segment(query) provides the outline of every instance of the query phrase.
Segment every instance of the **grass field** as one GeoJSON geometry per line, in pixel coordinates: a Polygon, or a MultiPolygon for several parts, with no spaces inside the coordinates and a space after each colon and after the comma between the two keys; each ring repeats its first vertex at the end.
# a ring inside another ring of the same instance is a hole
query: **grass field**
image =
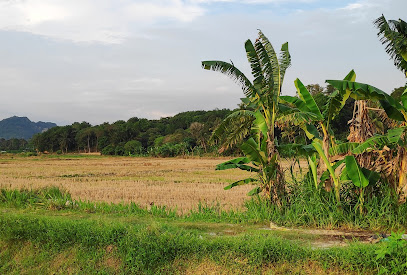
{"type": "MultiPolygon", "coordinates": [[[[305,209],[317,207],[319,202],[312,204],[312,196],[304,195],[305,203],[299,203],[291,209],[273,210],[260,198],[249,201],[246,194],[253,186],[244,186],[225,191],[223,186],[249,175],[239,170],[214,171],[215,165],[226,160],[221,158],[169,158],[165,159],[71,155],[57,156],[25,157],[13,155],[1,155],[0,160],[0,274],[220,274],[353,274],[398,273],[407,271],[405,242],[397,240],[387,243],[369,244],[371,236],[382,231],[337,231],[291,228],[297,225],[308,226],[337,227],[348,223],[350,217],[354,228],[360,228],[351,214],[347,219],[340,210],[333,216],[325,217],[326,211],[322,211],[318,217],[328,223],[312,223],[315,211],[305,209]],[[288,225],[288,227],[270,227],[270,220],[288,225]],[[384,251],[383,258],[377,258],[379,251],[384,251]]],[[[290,163],[285,162],[283,167],[288,168],[290,163]]]]}
{"type": "Polygon", "coordinates": [[[228,159],[220,158],[141,158],[119,157],[103,157],[93,156],[89,157],[73,156],[18,157],[10,156],[0,156],[0,188],[15,189],[36,189],[51,186],[56,186],[66,190],[77,200],[102,201],[116,203],[125,203],[134,202],[142,206],[156,205],[177,208],[179,212],[186,212],[197,206],[199,202],[210,205],[219,204],[224,209],[240,209],[247,198],[246,194],[254,187],[244,186],[227,191],[223,190],[225,186],[235,181],[248,176],[247,172],[237,170],[215,171],[215,165],[228,159]]]}
{"type": "Polygon", "coordinates": [[[90,211],[93,206],[82,202],[67,206],[64,202],[70,198],[54,189],[44,190],[38,193],[26,191],[20,192],[2,190],[0,194],[0,274],[289,274],[403,274],[407,269],[405,262],[407,250],[404,241],[371,244],[365,241],[365,234],[350,234],[327,231],[320,232],[282,228],[270,228],[265,222],[255,223],[244,220],[240,223],[230,223],[225,220],[216,222],[206,219],[215,213],[204,216],[194,213],[189,216],[176,216],[169,212],[148,210],[133,205],[131,209],[118,205],[103,205],[90,211]],[[53,207],[56,200],[63,200],[59,208],[53,207]],[[378,251],[385,253],[384,258],[377,258],[378,251]]]}

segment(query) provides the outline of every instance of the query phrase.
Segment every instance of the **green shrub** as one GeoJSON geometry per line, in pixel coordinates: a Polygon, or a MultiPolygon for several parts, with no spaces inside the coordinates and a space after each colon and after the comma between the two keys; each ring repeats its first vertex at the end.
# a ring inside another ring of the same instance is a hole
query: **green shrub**
{"type": "Polygon", "coordinates": [[[115,153],[115,146],[114,146],[111,144],[108,145],[102,149],[101,154],[104,155],[114,155],[115,153]]]}
{"type": "Polygon", "coordinates": [[[116,155],[121,156],[125,155],[125,147],[124,149],[125,144],[126,143],[122,142],[120,143],[117,145],[116,145],[114,153],[116,155]]]}
{"type": "Polygon", "coordinates": [[[143,146],[142,146],[141,142],[140,142],[136,140],[134,140],[127,142],[124,146],[124,155],[138,155],[142,154],[143,150],[143,146]]]}

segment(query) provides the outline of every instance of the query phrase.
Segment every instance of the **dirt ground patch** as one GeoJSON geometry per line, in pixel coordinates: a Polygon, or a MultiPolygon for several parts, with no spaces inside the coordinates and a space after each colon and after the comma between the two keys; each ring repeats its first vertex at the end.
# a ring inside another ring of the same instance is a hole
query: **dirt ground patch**
{"type": "Polygon", "coordinates": [[[349,245],[350,242],[354,242],[356,241],[364,243],[375,243],[381,240],[383,237],[382,235],[369,231],[341,230],[312,229],[296,228],[290,228],[280,227],[271,222],[269,228],[262,228],[268,230],[273,230],[277,232],[280,232],[286,237],[299,240],[308,240],[311,245],[311,247],[320,249],[343,246],[349,245]]]}

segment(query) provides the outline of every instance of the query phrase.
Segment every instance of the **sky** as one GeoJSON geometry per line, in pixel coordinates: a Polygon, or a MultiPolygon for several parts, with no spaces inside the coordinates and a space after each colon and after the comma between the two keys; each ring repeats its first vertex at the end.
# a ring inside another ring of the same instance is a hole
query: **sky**
{"type": "Polygon", "coordinates": [[[201,60],[231,61],[252,80],[243,44],[248,39],[255,40],[259,29],[268,37],[277,51],[288,40],[293,65],[287,70],[282,94],[295,95],[294,79],[299,78],[305,85],[318,83],[325,86],[325,79],[342,79],[353,68],[357,73],[356,81],[370,84],[390,93],[395,88],[406,85],[406,78],[393,65],[378,38],[373,21],[383,13],[387,19],[406,19],[407,0],[399,0],[166,0],[0,0],[0,120],[12,116],[26,116],[34,121],[50,121],[62,125],[86,121],[93,125],[136,117],[154,119],[175,115],[180,112],[195,110],[208,110],[237,107],[243,94],[239,86],[226,76],[218,72],[209,71],[201,69],[201,60]]]}

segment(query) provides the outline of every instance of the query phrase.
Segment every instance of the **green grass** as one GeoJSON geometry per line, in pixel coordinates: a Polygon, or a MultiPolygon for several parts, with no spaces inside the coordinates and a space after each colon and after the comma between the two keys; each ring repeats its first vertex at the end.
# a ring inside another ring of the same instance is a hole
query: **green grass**
{"type": "Polygon", "coordinates": [[[177,210],[162,206],[151,206],[148,210],[134,203],[126,204],[112,204],[100,202],[74,201],[69,194],[55,187],[46,188],[38,190],[0,190],[0,205],[7,207],[20,208],[41,208],[53,210],[65,210],[92,213],[116,213],[122,215],[150,216],[174,219],[182,221],[204,222],[218,223],[223,222],[237,224],[267,224],[271,221],[281,226],[296,227],[327,228],[327,229],[342,228],[355,230],[392,231],[407,231],[407,204],[399,205],[392,195],[390,189],[384,188],[379,196],[375,195],[366,200],[364,207],[366,211],[361,214],[351,200],[343,202],[341,208],[337,207],[333,194],[323,191],[317,192],[305,182],[294,189],[290,197],[280,209],[260,197],[255,197],[245,202],[245,210],[232,210],[226,211],[220,208],[220,204],[213,204],[199,203],[195,209],[183,215],[177,214],[177,210]]]}
{"type": "Polygon", "coordinates": [[[208,224],[201,225],[192,223],[180,224],[170,219],[127,217],[111,214],[103,214],[53,211],[41,209],[26,209],[0,208],[0,237],[3,248],[0,257],[0,273],[18,273],[24,270],[49,272],[54,267],[46,265],[47,259],[65,257],[69,258],[66,268],[80,269],[81,273],[105,272],[110,273],[119,270],[124,273],[161,273],[163,269],[171,273],[176,271],[179,262],[184,262],[187,266],[197,264],[207,259],[226,270],[250,270],[258,274],[266,265],[291,264],[296,265],[310,261],[318,263],[323,270],[331,268],[346,272],[356,271],[364,274],[376,272],[378,266],[389,269],[396,260],[400,262],[407,257],[407,252],[403,250],[376,261],[376,252],[380,245],[352,243],[348,247],[334,248],[323,250],[313,249],[308,245],[285,238],[284,234],[252,228],[238,232],[234,235],[208,234],[214,231],[218,233],[226,228],[227,224],[217,224],[217,229],[208,224]],[[114,258],[114,267],[103,264],[107,257],[114,258]],[[18,262],[15,254],[24,247],[25,251],[18,262]]]}
{"type": "MultiPolygon", "coordinates": [[[[295,262],[305,259],[313,259],[325,261],[331,256],[336,254],[339,263],[345,263],[344,254],[336,252],[326,255],[314,252],[309,248],[300,246],[296,242],[284,239],[278,236],[274,236],[268,232],[246,233],[230,236],[214,236],[195,229],[187,229],[159,220],[154,220],[149,223],[130,223],[100,216],[96,219],[74,216],[55,216],[50,213],[42,213],[14,212],[2,213],[0,217],[0,235],[3,242],[16,243],[31,243],[50,253],[54,251],[65,251],[72,247],[78,246],[82,250],[88,250],[95,254],[92,258],[94,262],[98,261],[97,252],[112,246],[117,248],[117,254],[123,264],[119,269],[132,273],[158,273],[164,266],[168,267],[176,260],[193,258],[197,260],[208,258],[219,264],[227,260],[227,266],[234,266],[237,258],[246,264],[243,264],[258,270],[267,263],[282,262],[295,262]]],[[[375,268],[364,263],[358,263],[357,269],[362,270],[375,268]]],[[[8,265],[3,261],[0,271],[7,271],[8,265]]],[[[372,253],[368,248],[364,247],[363,253],[372,253]]]]}
{"type": "MultiPolygon", "coordinates": [[[[277,213],[260,199],[249,201],[245,212],[224,212],[217,206],[200,205],[196,210],[185,216],[178,216],[175,211],[162,207],[152,207],[149,211],[134,204],[122,205],[72,201],[70,195],[56,188],[27,191],[0,191],[0,274],[40,273],[79,273],[83,274],[100,273],[146,274],[171,273],[194,273],[201,270],[202,274],[210,272],[242,274],[283,272],[334,273],[340,274],[354,272],[362,274],[373,274],[381,271],[389,273],[395,270],[399,273],[407,272],[407,266],[399,263],[406,263],[407,251],[404,246],[394,249],[384,242],[376,245],[351,242],[349,246],[326,249],[316,249],[310,246],[315,236],[291,232],[264,230],[267,221],[277,213]],[[305,267],[316,265],[315,269],[306,271],[305,267]],[[377,258],[378,251],[383,251],[383,257],[377,258]]],[[[286,216],[281,219],[282,223],[290,221],[289,216],[299,215],[299,224],[309,222],[309,218],[303,213],[316,213],[307,208],[300,210],[292,207],[284,212],[286,216]]],[[[322,214],[317,219],[326,219],[322,214]]],[[[311,207],[315,205],[308,201],[311,207]]]]}

